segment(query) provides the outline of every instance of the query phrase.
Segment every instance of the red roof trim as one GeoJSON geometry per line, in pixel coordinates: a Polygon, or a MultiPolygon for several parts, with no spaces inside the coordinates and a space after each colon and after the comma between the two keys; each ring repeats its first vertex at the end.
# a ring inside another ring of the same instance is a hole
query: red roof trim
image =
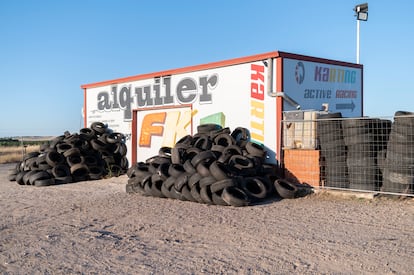
{"type": "Polygon", "coordinates": [[[89,84],[85,84],[80,87],[84,89],[92,88],[122,83],[152,78],[185,73],[189,72],[198,71],[214,68],[222,67],[251,62],[260,60],[264,60],[270,58],[278,58],[278,57],[295,59],[314,62],[318,62],[335,65],[346,66],[358,68],[362,68],[362,65],[351,63],[320,58],[288,53],[284,52],[274,51],[245,57],[237,58],[221,61],[186,67],[162,71],[144,74],[121,78],[99,82],[89,84]]]}

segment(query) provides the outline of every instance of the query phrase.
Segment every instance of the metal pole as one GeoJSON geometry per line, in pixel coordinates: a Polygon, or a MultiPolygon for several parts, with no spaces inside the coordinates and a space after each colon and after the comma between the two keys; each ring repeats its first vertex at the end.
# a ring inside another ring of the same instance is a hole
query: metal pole
{"type": "Polygon", "coordinates": [[[360,20],[357,19],[356,22],[357,20],[357,40],[356,44],[357,42],[356,49],[356,63],[359,64],[360,62],[360,44],[359,46],[360,42],[360,20]]]}

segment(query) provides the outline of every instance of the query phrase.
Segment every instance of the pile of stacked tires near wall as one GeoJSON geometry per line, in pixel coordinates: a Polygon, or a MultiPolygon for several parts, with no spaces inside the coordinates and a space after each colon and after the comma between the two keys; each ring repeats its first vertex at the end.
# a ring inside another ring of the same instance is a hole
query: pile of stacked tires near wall
{"type": "Polygon", "coordinates": [[[401,111],[395,113],[394,121],[390,135],[385,160],[385,164],[382,170],[383,174],[383,180],[382,191],[389,192],[410,194],[414,194],[414,113],[401,111]]]}
{"type": "Polygon", "coordinates": [[[304,190],[295,185],[278,178],[278,170],[276,165],[265,163],[266,153],[263,146],[251,142],[249,132],[246,128],[238,127],[231,132],[229,128],[224,128],[215,124],[205,124],[197,127],[198,133],[193,136],[188,135],[180,139],[173,148],[166,147],[160,148],[159,154],[145,161],[134,164],[127,172],[129,178],[126,187],[126,193],[138,193],[145,196],[150,196],[176,199],[201,203],[228,206],[245,206],[262,200],[278,193],[283,198],[294,198],[304,194],[304,190]]]}
{"type": "Polygon", "coordinates": [[[390,193],[414,194],[414,113],[399,111],[395,113],[394,121],[375,118],[359,118],[353,119],[347,118],[341,119],[341,113],[323,114],[318,122],[318,135],[323,163],[325,186],[360,190],[379,191],[390,193]]]}
{"type": "Polygon", "coordinates": [[[342,117],[341,113],[334,113],[330,114],[326,114],[320,115],[318,123],[318,134],[321,150],[321,154],[323,161],[322,166],[324,169],[323,173],[326,186],[341,188],[349,188],[349,183],[347,163],[347,151],[345,145],[341,120],[337,120],[342,117]]]}
{"type": "Polygon", "coordinates": [[[126,156],[127,150],[125,143],[125,138],[123,134],[111,131],[107,126],[100,122],[96,122],[91,124],[90,128],[83,128],[77,133],[73,133],[65,132],[65,134],[55,138],[48,144],[41,146],[40,151],[26,154],[21,161],[9,173],[9,181],[15,181],[21,185],[26,185],[45,186],[89,180],[97,180],[104,177],[117,176],[125,174],[129,166],[126,156]]]}
{"type": "Polygon", "coordinates": [[[347,166],[349,174],[350,189],[379,191],[381,184],[382,178],[378,163],[379,165],[381,162],[381,154],[378,152],[382,152],[386,147],[391,127],[391,121],[374,118],[363,118],[359,119],[346,119],[342,121],[344,136],[344,140],[347,147],[347,166]]]}

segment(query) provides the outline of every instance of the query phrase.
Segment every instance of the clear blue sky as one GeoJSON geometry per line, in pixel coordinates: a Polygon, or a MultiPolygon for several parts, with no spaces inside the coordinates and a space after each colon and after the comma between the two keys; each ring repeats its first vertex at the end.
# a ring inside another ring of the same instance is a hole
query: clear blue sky
{"type": "MultiPolygon", "coordinates": [[[[366,1],[299,0],[295,1],[265,0],[211,0],[207,1],[183,0],[168,1],[102,0],[0,0],[0,82],[1,88],[0,137],[27,135],[60,135],[66,130],[77,132],[81,127],[81,110],[83,103],[83,92],[79,85],[122,77],[245,56],[277,50],[356,63],[356,21],[353,10],[354,6],[366,1]]],[[[364,100],[365,116],[392,116],[396,110],[414,111],[414,2],[409,0],[369,0],[369,20],[361,23],[361,62],[364,66],[364,100]]]]}

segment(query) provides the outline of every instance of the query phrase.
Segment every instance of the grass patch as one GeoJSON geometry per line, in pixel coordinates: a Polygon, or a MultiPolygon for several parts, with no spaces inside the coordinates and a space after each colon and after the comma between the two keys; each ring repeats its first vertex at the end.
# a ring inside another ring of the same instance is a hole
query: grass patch
{"type": "Polygon", "coordinates": [[[38,150],[40,149],[39,145],[29,145],[24,148],[20,146],[0,146],[0,164],[18,162],[18,161],[22,161],[23,157],[23,155],[32,152],[40,151],[38,150]]]}

